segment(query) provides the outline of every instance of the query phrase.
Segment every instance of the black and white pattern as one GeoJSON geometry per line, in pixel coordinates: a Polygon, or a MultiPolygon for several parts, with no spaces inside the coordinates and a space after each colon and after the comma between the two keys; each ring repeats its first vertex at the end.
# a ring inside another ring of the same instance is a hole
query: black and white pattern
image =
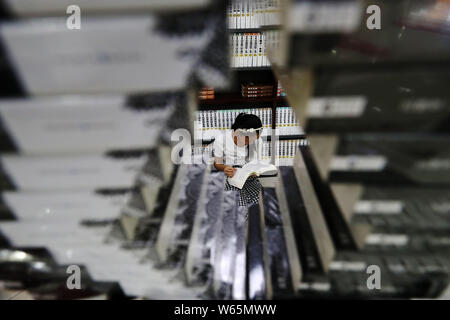
{"type": "Polygon", "coordinates": [[[261,184],[259,180],[256,176],[250,176],[245,183],[242,189],[238,189],[230,184],[227,177],[225,184],[225,190],[227,191],[231,190],[235,191],[239,191],[239,203],[238,201],[239,206],[248,206],[259,202],[259,197],[261,190],[261,184]]]}

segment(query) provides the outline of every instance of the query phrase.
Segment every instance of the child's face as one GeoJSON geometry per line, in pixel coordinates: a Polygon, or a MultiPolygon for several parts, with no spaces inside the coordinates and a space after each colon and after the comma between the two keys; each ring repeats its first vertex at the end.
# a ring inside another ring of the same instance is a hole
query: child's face
{"type": "Polygon", "coordinates": [[[250,144],[253,144],[259,137],[259,133],[255,133],[257,132],[243,134],[242,132],[236,131],[235,130],[234,134],[237,139],[236,140],[236,144],[240,147],[246,146],[250,144]]]}

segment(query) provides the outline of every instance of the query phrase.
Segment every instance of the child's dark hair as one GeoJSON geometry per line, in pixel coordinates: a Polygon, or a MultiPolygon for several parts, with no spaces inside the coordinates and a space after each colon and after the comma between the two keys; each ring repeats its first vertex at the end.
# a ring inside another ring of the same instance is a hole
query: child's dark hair
{"type": "Polygon", "coordinates": [[[259,117],[255,115],[251,114],[244,113],[240,113],[236,118],[231,128],[232,130],[243,129],[257,129],[262,127],[262,123],[259,117]]]}

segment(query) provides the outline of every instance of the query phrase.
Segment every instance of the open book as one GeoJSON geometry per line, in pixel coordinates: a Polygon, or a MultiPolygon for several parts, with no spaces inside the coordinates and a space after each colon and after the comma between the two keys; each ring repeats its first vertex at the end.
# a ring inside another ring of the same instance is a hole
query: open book
{"type": "Polygon", "coordinates": [[[231,185],[240,189],[243,187],[246,181],[251,175],[255,175],[259,176],[264,174],[267,175],[276,175],[278,171],[275,165],[259,162],[253,161],[246,164],[241,168],[237,169],[234,176],[232,178],[228,178],[228,180],[231,185]]]}

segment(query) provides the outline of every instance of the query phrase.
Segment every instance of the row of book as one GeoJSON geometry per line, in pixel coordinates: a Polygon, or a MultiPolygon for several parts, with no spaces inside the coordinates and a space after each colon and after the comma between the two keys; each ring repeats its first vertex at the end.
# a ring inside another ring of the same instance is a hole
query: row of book
{"type": "Polygon", "coordinates": [[[198,99],[201,100],[213,100],[215,97],[215,92],[214,88],[209,87],[200,89],[198,95],[198,99]]]}
{"type": "Polygon", "coordinates": [[[251,29],[265,26],[278,25],[281,23],[280,10],[280,0],[233,0],[228,8],[228,24],[230,29],[251,29]]]}
{"type": "Polygon", "coordinates": [[[264,33],[235,33],[230,36],[231,67],[235,68],[246,67],[260,67],[271,66],[267,56],[266,47],[266,37],[264,33]]]}
{"type": "Polygon", "coordinates": [[[237,116],[242,112],[256,115],[260,118],[263,125],[262,136],[266,136],[270,130],[272,125],[272,108],[253,108],[251,109],[240,109],[216,110],[196,111],[196,140],[202,139],[203,140],[208,140],[212,139],[217,135],[230,130],[237,116]]]}
{"type": "MultiPolygon", "coordinates": [[[[230,84],[228,76],[229,53],[226,41],[218,41],[226,36],[226,19],[219,10],[189,10],[159,13],[152,12],[142,15],[136,13],[118,17],[110,12],[96,15],[83,15],[81,29],[75,31],[66,27],[66,6],[57,16],[44,19],[30,18],[31,23],[24,23],[19,20],[9,20],[1,25],[0,32],[5,49],[2,53],[2,58],[9,63],[3,65],[3,72],[11,77],[10,81],[18,87],[16,94],[50,95],[55,94],[141,94],[171,90],[183,90],[197,83],[206,86],[225,87],[230,84]],[[197,48],[194,54],[187,54],[185,58],[180,58],[180,52],[192,52],[193,45],[197,48]],[[214,64],[209,60],[213,56],[206,54],[214,50],[214,64]],[[34,50],[36,55],[25,54],[34,50]],[[41,78],[44,73],[52,76],[41,78]],[[158,73],[162,77],[154,77],[158,73]],[[40,35],[38,40],[36,34],[40,35]]],[[[98,3],[94,7],[101,8],[102,4],[98,3]]],[[[33,6],[38,12],[39,6],[33,6]]],[[[125,6],[116,3],[120,8],[125,6]]]]}
{"type": "MultiPolygon", "coordinates": [[[[207,140],[213,139],[216,135],[231,129],[232,124],[239,113],[243,112],[256,115],[261,119],[263,126],[262,136],[266,136],[271,135],[272,123],[272,108],[255,108],[253,109],[241,109],[217,110],[197,111],[196,116],[196,123],[197,127],[196,132],[196,140],[200,139],[207,140]]],[[[304,133],[302,128],[300,127],[295,114],[291,107],[276,107],[276,117],[275,134],[281,136],[300,135],[304,133]]]]}
{"type": "Polygon", "coordinates": [[[294,111],[291,107],[276,107],[276,123],[275,127],[277,134],[281,136],[290,135],[300,135],[304,133],[300,125],[296,115],[294,111]]]}
{"type": "Polygon", "coordinates": [[[273,96],[273,86],[271,85],[258,85],[251,83],[247,83],[249,84],[242,84],[241,87],[241,93],[243,97],[247,98],[251,98],[266,97],[273,96]]]}

